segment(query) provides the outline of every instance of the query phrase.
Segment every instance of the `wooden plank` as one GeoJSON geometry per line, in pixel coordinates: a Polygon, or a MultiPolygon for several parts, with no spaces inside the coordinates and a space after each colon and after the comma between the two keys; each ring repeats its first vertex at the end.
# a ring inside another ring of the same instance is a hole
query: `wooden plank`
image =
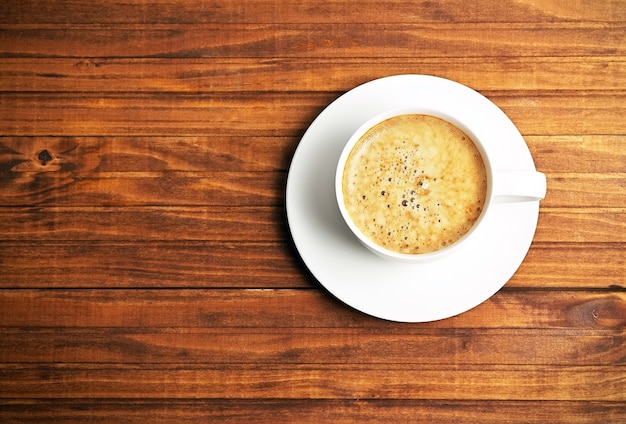
{"type": "Polygon", "coordinates": [[[533,156],[537,169],[550,174],[574,172],[579,173],[593,173],[604,174],[605,177],[615,173],[624,173],[626,169],[626,137],[622,135],[613,136],[593,135],[589,136],[579,135],[569,136],[526,136],[525,139],[533,156]]]}
{"type": "Polygon", "coordinates": [[[42,214],[40,210],[34,209],[24,210],[25,213],[9,210],[1,215],[3,219],[0,224],[5,241],[15,238],[25,240],[163,240],[173,239],[180,240],[232,240],[243,241],[282,240],[286,239],[286,224],[283,219],[278,220],[278,216],[283,216],[283,211],[272,208],[256,207],[218,208],[212,207],[176,208],[163,207],[127,208],[91,208],[50,209],[42,214]]]}
{"type": "Polygon", "coordinates": [[[508,424],[550,423],[555,424],[577,424],[618,423],[626,414],[626,407],[623,402],[585,401],[471,401],[414,399],[363,399],[351,397],[344,399],[182,399],[157,400],[61,399],[0,400],[0,420],[22,422],[26,419],[42,422],[54,421],[68,423],[145,423],[170,424],[208,422],[219,422],[233,424],[248,424],[252,422],[273,422],[307,424],[332,423],[339,424],[391,422],[396,423],[419,423],[427,420],[443,424],[501,424],[505,418],[508,424]]]}
{"type": "Polygon", "coordinates": [[[173,240],[266,241],[287,240],[289,236],[283,208],[238,206],[232,207],[169,207],[84,208],[7,208],[0,213],[0,232],[5,240],[39,241],[80,240],[84,242],[96,240],[138,241],[155,240],[173,240]]]}
{"type": "MultiPolygon", "coordinates": [[[[110,173],[201,172],[262,172],[287,170],[299,140],[297,137],[252,137],[224,136],[218,137],[196,136],[191,137],[177,136],[130,137],[126,136],[98,137],[17,137],[0,137],[0,170],[3,174],[3,180],[19,173],[58,172],[70,172],[75,174],[110,173]],[[50,157],[44,161],[39,156],[45,150],[50,157]]],[[[601,150],[598,156],[618,142],[609,138],[597,140],[596,148],[601,150]]],[[[571,142],[573,148],[580,143],[576,137],[571,142]]],[[[615,156],[622,152],[616,148],[615,156]]],[[[606,155],[593,157],[604,159],[606,155]]],[[[562,144],[568,142],[561,139],[562,144]]]]}
{"type": "MultiPolygon", "coordinates": [[[[624,330],[515,328],[509,329],[427,329],[415,324],[397,327],[377,328],[246,328],[229,327],[209,328],[152,328],[145,326],[133,328],[96,328],[76,329],[64,327],[40,328],[2,327],[0,331],[0,362],[20,364],[85,363],[115,363],[170,364],[193,363],[221,366],[225,364],[257,364],[271,367],[277,364],[316,364],[325,366],[331,364],[369,364],[373,366],[387,366],[391,364],[466,365],[517,365],[586,366],[623,367],[626,360],[624,356],[625,339],[624,330]]],[[[53,311],[58,315],[67,311],[53,311]]],[[[136,316],[138,324],[143,317],[136,316]]]]}
{"type": "Polygon", "coordinates": [[[163,92],[196,93],[200,91],[238,92],[245,91],[272,91],[276,92],[313,91],[345,91],[377,76],[400,74],[418,74],[435,75],[454,80],[480,91],[509,90],[623,90],[620,76],[626,74],[626,62],[618,56],[593,57],[522,57],[500,58],[495,61],[486,61],[481,57],[460,57],[456,59],[423,57],[386,58],[378,60],[363,58],[294,58],[187,59],[183,58],[173,61],[166,59],[73,58],[4,58],[0,63],[0,91],[46,92],[88,92],[97,93],[126,92],[131,89],[137,92],[163,92]]]}
{"type": "MultiPolygon", "coordinates": [[[[183,241],[190,240],[203,241],[270,242],[290,240],[284,207],[216,206],[171,206],[147,207],[24,207],[6,208],[0,212],[0,230],[4,241],[122,241],[172,240],[183,241]]],[[[626,243],[626,208],[555,208],[543,207],[540,211],[538,225],[534,240],[538,242],[613,243],[626,243]]]]}
{"type": "Polygon", "coordinates": [[[545,199],[541,202],[541,206],[554,208],[574,206],[579,207],[602,208],[623,207],[626,203],[626,173],[622,174],[568,174],[547,174],[548,192],[545,199]]]}
{"type": "Polygon", "coordinates": [[[286,181],[286,173],[228,173],[224,172],[192,173],[165,172],[132,174],[91,173],[86,175],[60,171],[62,172],[26,173],[17,174],[17,178],[0,180],[0,188],[3,192],[0,206],[20,206],[43,205],[70,206],[114,206],[118,207],[133,206],[183,205],[190,206],[275,206],[284,204],[284,193],[286,181]]]}
{"type": "Polygon", "coordinates": [[[323,108],[334,99],[337,95],[320,93],[310,95],[278,93],[261,94],[257,93],[226,94],[208,93],[189,95],[170,94],[98,95],[69,94],[60,96],[56,93],[5,93],[0,98],[0,124],[5,135],[30,136],[135,136],[148,135],[180,137],[185,136],[233,136],[242,137],[277,136],[301,136],[303,131],[323,108]]]}
{"type": "MultiPolygon", "coordinates": [[[[11,178],[0,179],[0,189],[3,193],[0,206],[44,206],[101,207],[112,206],[119,207],[132,206],[250,206],[284,206],[286,176],[285,172],[239,173],[215,172],[189,173],[174,172],[128,173],[94,173],[84,174],[60,171],[60,172],[23,173],[9,174],[11,178]]],[[[624,184],[626,178],[625,174],[548,174],[548,194],[541,204],[545,207],[567,207],[573,204],[577,207],[602,208],[620,207],[624,205],[624,184]]]]}
{"type": "Polygon", "coordinates": [[[525,259],[506,287],[545,288],[557,288],[561,287],[580,288],[626,288],[626,246],[618,243],[599,244],[581,243],[548,243],[534,242],[525,259]]]}
{"type": "MultiPolygon", "coordinates": [[[[247,242],[161,241],[137,242],[84,241],[68,242],[26,240],[0,243],[0,288],[270,288],[307,288],[318,287],[316,280],[308,273],[291,242],[247,242]]],[[[626,287],[626,245],[622,243],[545,243],[535,242],[517,272],[505,286],[505,290],[519,288],[570,289],[617,289],[626,287]]]]}
{"type": "MultiPolygon", "coordinates": [[[[248,172],[287,171],[300,137],[239,137],[235,136],[207,137],[203,136],[141,137],[116,136],[102,137],[0,137],[0,172],[4,173],[3,178],[17,177],[17,173],[30,172],[115,173],[147,173],[171,171],[196,172],[248,172]],[[44,162],[38,157],[45,149],[51,157],[44,162]]],[[[538,169],[551,175],[571,173],[611,176],[617,173],[626,173],[626,151],[623,147],[626,139],[623,135],[583,135],[535,136],[529,135],[525,138],[538,169]]]]}
{"type": "Polygon", "coordinates": [[[488,92],[483,94],[487,96],[507,114],[524,136],[539,135],[557,135],[574,134],[582,136],[587,135],[621,135],[614,130],[624,125],[617,123],[618,116],[622,111],[618,103],[626,99],[620,99],[623,93],[608,94],[606,98],[602,92],[578,92],[574,93],[544,92],[525,95],[521,92],[508,92],[501,97],[495,93],[492,95],[488,92]],[[595,123],[588,120],[599,119],[595,123]]]}
{"type": "MultiPolygon", "coordinates": [[[[119,94],[102,95],[71,93],[60,96],[55,93],[4,93],[0,98],[0,122],[5,136],[173,136],[231,136],[246,137],[277,136],[300,137],[317,115],[330,103],[338,97],[340,93],[208,93],[181,95],[164,93],[123,95],[119,94]]],[[[525,136],[540,135],[623,135],[626,131],[626,91],[589,91],[523,92],[483,92],[507,114],[525,136]]]]}
{"type": "MultiPolygon", "coordinates": [[[[0,327],[31,328],[68,328],[97,329],[101,327],[128,329],[155,328],[362,328],[376,332],[384,329],[410,333],[415,326],[393,323],[365,316],[355,320],[358,313],[339,303],[326,293],[318,290],[258,289],[251,290],[233,289],[211,290],[202,289],[122,290],[99,289],[89,290],[55,289],[51,290],[0,290],[0,327]]],[[[626,294],[624,290],[615,292],[563,291],[551,292],[548,298],[543,291],[520,291],[504,290],[472,310],[455,317],[444,320],[420,324],[419,329],[433,328],[444,329],[535,329],[609,330],[618,334],[626,328],[626,294]]]]}
{"type": "Polygon", "coordinates": [[[372,22],[397,23],[426,22],[552,22],[578,20],[582,21],[617,22],[626,20],[626,9],[619,0],[601,0],[591,5],[583,0],[575,0],[565,3],[555,0],[536,2],[530,0],[516,1],[486,1],[475,4],[459,0],[447,0],[434,3],[402,0],[387,1],[384,7],[380,7],[380,3],[373,0],[361,0],[358,7],[344,0],[284,0],[278,3],[270,0],[249,0],[244,3],[230,1],[226,2],[171,0],[164,2],[156,0],[144,1],[140,0],[124,1],[107,0],[96,4],[86,0],[76,0],[63,5],[43,0],[11,1],[11,6],[0,9],[0,23],[64,23],[68,22],[88,24],[101,23],[205,23],[242,22],[273,23],[278,22],[311,23],[326,22],[334,17],[341,16],[341,22],[362,23],[372,22]]]}
{"type": "Polygon", "coordinates": [[[278,365],[270,367],[252,364],[215,366],[209,365],[142,366],[124,365],[71,365],[0,365],[0,375],[4,383],[0,389],[0,397],[16,399],[30,398],[45,399],[173,399],[332,399],[421,399],[465,401],[495,400],[512,401],[569,401],[626,402],[626,374],[616,367],[476,366],[459,367],[453,366],[408,365],[375,367],[364,365],[278,365]]]}
{"type": "Polygon", "coordinates": [[[583,243],[596,242],[626,242],[626,209],[622,208],[602,209],[580,209],[573,207],[571,208],[545,208],[540,212],[538,226],[534,237],[534,241],[547,242],[579,242],[583,243]]]}
{"type": "Polygon", "coordinates": [[[266,24],[248,23],[226,24],[160,24],[156,25],[136,24],[117,25],[89,24],[53,24],[47,25],[5,24],[0,36],[0,57],[131,58],[187,58],[286,57],[329,58],[366,57],[370,59],[396,57],[473,57],[492,58],[548,56],[555,57],[624,55],[626,51],[626,35],[624,22],[574,23],[460,23],[455,22],[437,23],[399,24],[371,23],[338,24],[325,22],[309,24],[266,24]],[[356,40],[354,34],[360,34],[356,40]]]}
{"type": "Polygon", "coordinates": [[[194,287],[233,288],[278,288],[282,287],[311,288],[316,286],[314,279],[307,274],[292,244],[287,242],[276,243],[206,242],[169,240],[132,243],[90,242],[4,242],[0,242],[0,288],[52,287],[97,288],[190,288],[194,287]]]}

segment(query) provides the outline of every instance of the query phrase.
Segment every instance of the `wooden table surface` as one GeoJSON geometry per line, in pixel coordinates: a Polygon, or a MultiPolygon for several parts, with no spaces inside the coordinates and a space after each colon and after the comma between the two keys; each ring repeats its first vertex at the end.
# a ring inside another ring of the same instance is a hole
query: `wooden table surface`
{"type": "Polygon", "coordinates": [[[431,423],[625,423],[626,417],[626,2],[622,0],[353,1],[343,0],[105,0],[7,0],[0,5],[0,422],[26,422],[431,423]],[[290,159],[307,127],[329,103],[355,86],[378,77],[404,73],[437,75],[468,85],[494,101],[520,129],[539,169],[548,176],[548,195],[541,205],[537,232],[525,261],[505,287],[485,303],[456,317],[423,324],[392,323],[367,316],[332,298],[310,274],[291,241],[285,210],[285,186],[290,159]]]}

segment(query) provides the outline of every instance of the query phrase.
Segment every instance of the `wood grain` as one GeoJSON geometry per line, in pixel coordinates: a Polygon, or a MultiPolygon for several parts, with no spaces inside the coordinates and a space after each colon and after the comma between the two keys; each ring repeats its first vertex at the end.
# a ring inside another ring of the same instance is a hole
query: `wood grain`
{"type": "MultiPolygon", "coordinates": [[[[164,205],[169,206],[242,206],[251,207],[284,205],[286,180],[286,173],[252,173],[204,172],[200,173],[174,172],[110,173],[94,173],[84,174],[60,171],[61,172],[17,173],[15,178],[7,178],[0,187],[4,192],[0,205],[9,206],[47,206],[104,207],[108,206],[131,207],[164,205]]],[[[565,207],[569,205],[593,208],[620,208],[623,204],[626,174],[556,174],[548,175],[549,194],[542,203],[545,208],[565,207]]]]}
{"type": "MultiPolygon", "coordinates": [[[[0,229],[6,241],[56,241],[60,240],[73,241],[124,241],[169,240],[174,233],[177,240],[221,241],[225,242],[244,241],[271,242],[289,240],[285,211],[283,207],[239,206],[198,206],[194,207],[172,206],[148,207],[22,207],[8,208],[0,216],[0,229]]],[[[626,208],[584,208],[568,207],[564,208],[543,208],[540,215],[535,240],[539,242],[620,243],[626,243],[626,208]]]]}
{"type": "MultiPolygon", "coordinates": [[[[416,328],[412,325],[403,325],[366,317],[356,320],[352,311],[347,307],[338,306],[336,301],[320,290],[225,289],[219,290],[206,289],[118,290],[96,289],[92,290],[57,289],[53,290],[0,290],[0,320],[4,327],[61,328],[83,328],[97,330],[101,327],[126,329],[163,328],[205,329],[210,328],[362,328],[411,334],[416,328]]],[[[441,321],[420,324],[419,329],[433,328],[450,329],[476,328],[485,329],[534,329],[609,330],[610,334],[623,335],[626,324],[626,291],[617,289],[613,291],[579,292],[551,292],[549,297],[542,291],[505,290],[467,313],[441,321]]]]}
{"type": "Polygon", "coordinates": [[[438,1],[252,0],[244,2],[204,0],[118,0],[88,1],[10,0],[0,8],[0,414],[1,422],[318,423],[620,423],[626,421],[626,261],[625,144],[626,4],[621,0],[532,0],[438,1]],[[525,138],[537,167],[548,179],[548,195],[541,205],[535,239],[523,263],[505,287],[478,307],[449,319],[420,324],[394,323],[366,316],[330,296],[307,270],[291,240],[285,212],[285,184],[292,156],[308,126],[328,104],[353,87],[379,77],[403,73],[438,75],[468,85],[490,99],[510,117],[525,138]]]}
{"type": "Polygon", "coordinates": [[[553,288],[558,287],[581,288],[603,288],[622,288],[626,287],[626,246],[619,243],[596,244],[588,243],[547,243],[534,242],[529,251],[527,257],[511,280],[506,285],[513,287],[540,287],[553,288]]]}
{"type": "MultiPolygon", "coordinates": [[[[158,94],[136,94],[131,97],[119,94],[95,95],[68,94],[60,96],[52,93],[5,93],[0,99],[0,123],[6,136],[144,136],[148,135],[185,136],[234,136],[247,137],[270,136],[301,136],[314,118],[341,93],[209,93],[184,95],[158,94]]],[[[537,93],[483,92],[511,118],[523,135],[594,135],[620,135],[626,132],[624,120],[626,96],[623,92],[607,91],[560,91],[537,93]],[[601,130],[597,127],[596,122],[602,122],[601,130]],[[546,123],[545,116],[553,118],[546,123]]]]}
{"type": "MultiPolygon", "coordinates": [[[[286,171],[299,140],[295,137],[195,136],[191,137],[179,136],[166,137],[162,136],[136,137],[121,136],[67,137],[23,137],[4,137],[0,139],[0,171],[8,177],[19,178],[21,173],[52,173],[51,178],[57,173],[67,173],[89,176],[105,173],[133,173],[139,176],[178,171],[182,173],[219,172],[255,172],[286,171]],[[43,163],[38,154],[45,150],[51,156],[50,160],[43,163]]],[[[619,140],[599,138],[594,146],[598,150],[596,160],[611,157],[610,153],[619,140]]],[[[574,138],[569,144],[573,148],[581,143],[574,138]]],[[[608,161],[602,160],[602,165],[608,161]]]]}
{"type": "Polygon", "coordinates": [[[37,367],[26,365],[0,366],[0,374],[4,380],[18,383],[4,386],[0,391],[0,396],[10,394],[16,398],[75,398],[142,399],[143,393],[149,393],[151,399],[239,399],[253,396],[257,399],[274,399],[280,396],[287,399],[327,399],[331,398],[420,400],[426,396],[434,400],[472,401],[476,400],[525,401],[590,401],[625,402],[626,376],[605,374],[603,367],[584,366],[580,367],[474,366],[461,367],[453,366],[387,365],[381,368],[364,365],[331,365],[323,369],[314,365],[291,366],[279,365],[272,369],[259,365],[250,364],[219,366],[212,365],[182,366],[151,366],[147,369],[131,365],[120,367],[96,364],[83,366],[54,366],[37,367]],[[41,373],[47,374],[49,384],[40,384],[41,373]]]}
{"type": "Polygon", "coordinates": [[[20,328],[4,329],[0,343],[0,362],[17,363],[136,363],[153,364],[210,363],[218,365],[237,364],[262,364],[269,367],[279,364],[316,364],[321,367],[336,364],[366,364],[384,366],[391,364],[468,365],[492,365],[571,366],[598,365],[617,372],[624,367],[624,330],[550,329],[523,328],[507,329],[421,329],[420,326],[377,329],[367,328],[243,328],[223,327],[201,328],[155,328],[144,326],[139,328],[44,328],[30,327],[27,334],[20,328]]]}
{"type": "Polygon", "coordinates": [[[544,242],[555,241],[589,243],[590,242],[624,242],[626,238],[626,214],[625,208],[587,210],[572,208],[545,209],[539,220],[534,240],[544,242]]]}
{"type": "Polygon", "coordinates": [[[0,204],[8,206],[27,206],[31,205],[82,206],[154,206],[159,205],[202,206],[274,206],[284,204],[284,190],[286,178],[285,173],[239,173],[211,172],[198,174],[192,173],[163,172],[119,175],[115,173],[92,173],[85,175],[64,172],[34,174],[23,173],[3,188],[6,194],[0,204]]]}
{"type": "MultiPolygon", "coordinates": [[[[0,242],[0,288],[250,288],[309,288],[318,287],[316,280],[307,272],[291,242],[264,242],[159,241],[125,242],[103,241],[29,241],[0,242]]],[[[626,289],[626,249],[624,243],[548,243],[534,242],[525,260],[505,288],[560,289],[626,289]]]]}
{"type": "Polygon", "coordinates": [[[626,62],[611,56],[585,57],[521,57],[500,58],[496,61],[486,61],[480,57],[460,57],[452,61],[447,58],[431,57],[390,57],[374,61],[366,58],[274,58],[179,58],[174,61],[167,59],[74,58],[4,58],[0,63],[0,91],[40,92],[45,91],[107,93],[124,92],[131,88],[135,92],[174,92],[178,93],[262,91],[282,92],[323,91],[339,92],[348,90],[376,76],[412,73],[417,74],[435,75],[454,80],[480,91],[511,90],[618,90],[622,88],[619,76],[626,74],[626,62]]]}
{"type": "Polygon", "coordinates": [[[624,23],[595,23],[591,22],[559,23],[436,23],[400,23],[392,25],[381,23],[336,24],[325,22],[291,24],[236,23],[226,24],[127,24],[113,25],[91,24],[42,24],[34,26],[27,24],[5,24],[0,36],[0,57],[100,58],[105,57],[143,58],[252,57],[328,58],[367,57],[371,58],[410,57],[455,57],[462,56],[487,58],[548,56],[555,57],[623,55],[626,51],[624,23]]]}
{"type": "Polygon", "coordinates": [[[254,22],[262,23],[289,22],[297,23],[340,22],[362,23],[367,22],[403,23],[410,22],[551,22],[579,20],[605,22],[622,22],[626,20],[626,9],[620,0],[600,0],[591,5],[583,0],[576,0],[565,3],[554,0],[539,2],[529,0],[517,1],[497,1],[491,0],[475,4],[457,0],[447,0],[436,2],[418,2],[403,0],[388,1],[384,7],[374,0],[362,0],[357,8],[343,1],[289,0],[278,2],[266,0],[249,0],[244,4],[229,1],[216,4],[209,2],[174,0],[165,2],[157,0],[105,1],[98,5],[86,0],[76,0],[63,5],[43,0],[14,1],[11,7],[0,9],[0,23],[64,23],[69,22],[86,24],[101,23],[113,24],[126,23],[167,23],[178,22],[193,23],[254,22]]]}
{"type": "MultiPolygon", "coordinates": [[[[276,142],[271,138],[209,138],[205,137],[171,138],[148,137],[128,138],[90,138],[10,137],[0,142],[0,147],[5,153],[0,161],[0,168],[6,177],[0,183],[3,194],[0,204],[8,206],[87,206],[218,205],[275,206],[283,204],[286,175],[283,171],[269,172],[277,168],[286,169],[288,165],[279,166],[281,149],[293,150],[291,138],[276,142]],[[41,160],[42,151],[50,158],[41,160]]],[[[623,194],[626,169],[626,156],[619,148],[620,136],[562,137],[558,139],[541,137],[530,137],[529,147],[535,151],[539,169],[548,174],[549,194],[542,203],[545,207],[561,207],[566,206],[611,208],[623,206],[623,194]],[[550,169],[554,152],[560,152],[566,147],[569,155],[565,157],[560,153],[559,169],[550,169]],[[556,172],[569,168],[567,173],[556,172]]]]}
{"type": "Polygon", "coordinates": [[[468,401],[417,399],[350,399],[262,399],[221,399],[149,400],[136,400],[82,399],[78,400],[48,399],[0,401],[0,417],[9,420],[21,420],[25,418],[44,421],[52,419],[70,423],[81,423],[86,420],[97,423],[108,422],[143,423],[147,420],[157,423],[196,423],[203,420],[230,423],[270,422],[283,421],[317,424],[321,422],[344,423],[415,422],[425,422],[433,417],[441,424],[473,424],[477,422],[501,424],[504,416],[510,424],[544,423],[567,424],[595,424],[599,422],[619,422],[626,412],[625,404],[618,402],[562,401],[468,401]]]}
{"type": "Polygon", "coordinates": [[[283,207],[212,206],[183,207],[156,206],[152,207],[113,207],[27,208],[8,208],[1,214],[0,228],[5,240],[57,241],[62,240],[103,241],[132,241],[141,243],[148,240],[196,240],[229,242],[242,241],[286,241],[288,236],[285,212],[283,207]]]}
{"type": "MultiPolygon", "coordinates": [[[[89,176],[104,173],[135,173],[141,176],[153,173],[177,171],[188,172],[254,172],[287,171],[294,152],[300,140],[297,136],[292,137],[184,136],[165,137],[161,136],[55,137],[44,136],[28,137],[6,137],[0,138],[0,171],[10,180],[21,178],[21,173],[33,174],[51,172],[61,174],[65,172],[89,176]],[[45,150],[52,158],[44,164],[38,155],[45,150]]],[[[590,174],[595,178],[604,175],[609,178],[626,172],[626,152],[622,147],[624,141],[622,135],[609,135],[596,134],[587,136],[575,135],[564,135],[524,136],[538,168],[549,175],[590,174]]]]}
{"type": "MultiPolygon", "coordinates": [[[[173,240],[142,242],[139,246],[135,241],[125,242],[4,242],[0,243],[0,266],[3,271],[0,277],[0,288],[38,288],[54,287],[95,288],[99,287],[118,288],[183,288],[188,287],[239,288],[310,288],[315,286],[313,279],[304,272],[294,247],[285,242],[206,242],[173,240]],[[73,277],[68,281],[70,273],[73,277]]],[[[614,276],[605,280],[618,284],[614,276]]]]}

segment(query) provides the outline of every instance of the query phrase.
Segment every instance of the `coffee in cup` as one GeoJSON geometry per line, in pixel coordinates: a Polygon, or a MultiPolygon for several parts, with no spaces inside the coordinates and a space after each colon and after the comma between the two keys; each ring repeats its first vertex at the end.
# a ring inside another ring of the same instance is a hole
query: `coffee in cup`
{"type": "Polygon", "coordinates": [[[431,115],[410,113],[394,116],[380,122],[368,129],[353,146],[345,162],[341,179],[342,196],[346,211],[360,232],[377,245],[392,252],[411,255],[435,252],[450,246],[467,234],[480,217],[485,205],[488,186],[487,170],[481,152],[468,134],[446,120],[431,115]]]}

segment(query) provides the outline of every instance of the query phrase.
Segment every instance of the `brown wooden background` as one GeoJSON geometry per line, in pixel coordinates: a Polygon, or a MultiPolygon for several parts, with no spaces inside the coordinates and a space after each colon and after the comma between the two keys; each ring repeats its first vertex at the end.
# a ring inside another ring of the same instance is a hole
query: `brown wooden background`
{"type": "Polygon", "coordinates": [[[72,0],[7,0],[0,5],[0,422],[113,422],[476,423],[626,423],[626,2],[622,0],[353,1],[343,0],[72,0]],[[542,204],[535,242],[518,272],[498,294],[475,309],[454,318],[426,324],[397,324],[371,318],[338,303],[320,287],[301,263],[289,237],[284,208],[285,181],[292,154],[308,125],[326,105],[354,86],[379,77],[403,73],[432,74],[456,80],[483,93],[503,109],[523,133],[539,169],[548,176],[548,196],[542,204]]]}

